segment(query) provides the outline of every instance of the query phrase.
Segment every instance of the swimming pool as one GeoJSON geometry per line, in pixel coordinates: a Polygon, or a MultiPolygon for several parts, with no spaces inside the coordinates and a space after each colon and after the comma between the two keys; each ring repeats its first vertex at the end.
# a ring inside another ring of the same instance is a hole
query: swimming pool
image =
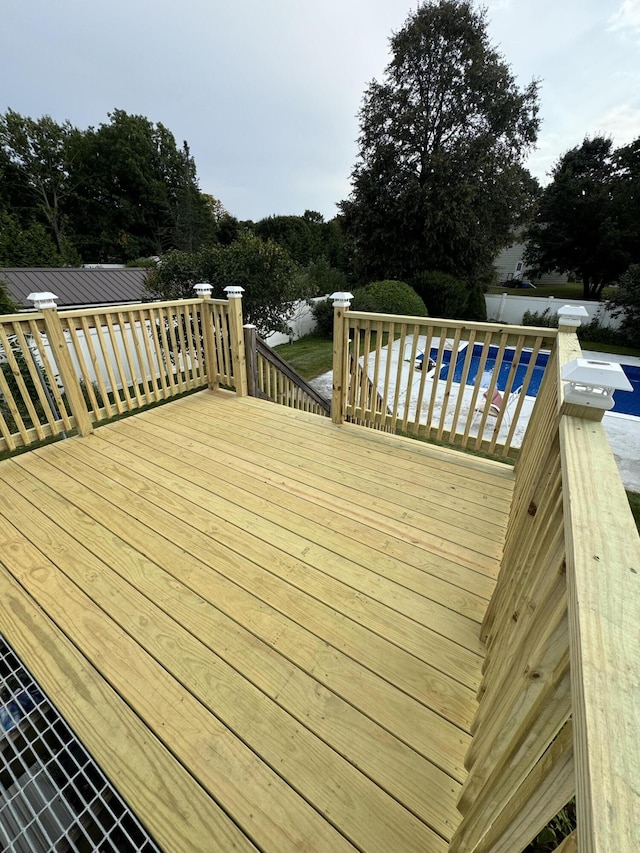
{"type": "MultiPolygon", "coordinates": [[[[622,366],[633,387],[633,392],[618,391],[614,392],[614,406],[612,411],[640,417],[640,367],[623,364],[622,366]]],[[[526,392],[528,396],[536,397],[549,357],[548,352],[541,352],[537,356],[528,388],[526,392]]],[[[503,358],[499,368],[496,388],[504,390],[515,355],[515,349],[506,349],[503,354],[503,358]]],[[[485,388],[489,386],[496,366],[496,360],[499,350],[498,346],[491,346],[489,350],[480,382],[481,387],[485,388]]],[[[522,351],[517,365],[512,390],[519,388],[523,383],[532,355],[531,351],[522,351]]],[[[476,344],[473,349],[466,385],[475,386],[482,354],[483,347],[476,344]]],[[[467,350],[460,350],[453,366],[453,382],[461,381],[467,350]]],[[[440,372],[440,379],[447,379],[450,368],[450,352],[443,352],[444,362],[440,372]]],[[[431,356],[434,362],[437,357],[437,349],[432,349],[431,356]]]]}
{"type": "Polygon", "coordinates": [[[624,364],[622,364],[623,369],[633,387],[633,392],[617,391],[614,392],[614,406],[612,411],[636,416],[640,418],[640,367],[624,364]]]}
{"type": "MultiPolygon", "coordinates": [[[[538,353],[527,392],[531,396],[536,396],[548,361],[548,353],[538,353]]],[[[515,349],[505,349],[499,368],[496,387],[501,390],[505,388],[515,355],[515,349]]],[[[490,346],[484,366],[480,384],[484,388],[489,387],[496,365],[496,360],[499,350],[498,346],[490,346]]],[[[512,390],[519,388],[523,382],[533,354],[529,351],[522,351],[518,361],[512,386],[512,390]]],[[[473,349],[466,381],[466,385],[475,386],[484,346],[476,344],[473,349]]],[[[460,382],[462,377],[467,353],[466,349],[459,352],[453,367],[453,382],[460,382]]],[[[450,364],[445,363],[441,368],[440,379],[446,379],[451,368],[450,364]]]]}

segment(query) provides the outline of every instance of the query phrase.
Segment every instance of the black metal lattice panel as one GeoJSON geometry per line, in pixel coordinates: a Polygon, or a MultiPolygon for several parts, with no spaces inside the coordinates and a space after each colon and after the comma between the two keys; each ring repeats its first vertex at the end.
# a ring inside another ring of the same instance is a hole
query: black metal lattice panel
{"type": "Polygon", "coordinates": [[[51,853],[100,851],[104,853],[151,853],[159,849],[89,755],[4,638],[0,634],[0,849],[14,853],[51,853]]]}

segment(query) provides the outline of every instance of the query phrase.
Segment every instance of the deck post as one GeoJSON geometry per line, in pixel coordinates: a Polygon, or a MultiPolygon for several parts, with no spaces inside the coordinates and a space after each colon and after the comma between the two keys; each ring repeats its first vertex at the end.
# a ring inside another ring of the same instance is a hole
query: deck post
{"type": "Polygon", "coordinates": [[[249,324],[243,326],[247,371],[247,385],[248,395],[253,397],[257,396],[258,382],[257,359],[257,333],[255,325],[249,324]]]}
{"type": "Polygon", "coordinates": [[[333,362],[332,400],[331,409],[332,421],[337,424],[343,423],[345,414],[347,385],[348,345],[348,333],[345,315],[349,308],[353,295],[348,292],[336,292],[331,295],[334,308],[333,362]]]}
{"type": "Polygon", "coordinates": [[[245,354],[242,309],[242,295],[244,288],[237,286],[228,286],[223,289],[227,295],[229,306],[229,323],[234,381],[236,394],[242,396],[248,396],[247,375],[247,368],[245,354]]]}
{"type": "Polygon", "coordinates": [[[211,301],[212,284],[202,282],[193,286],[196,293],[202,300],[201,315],[201,319],[208,388],[215,391],[219,385],[214,330],[214,324],[213,307],[211,301]]]}
{"type": "Polygon", "coordinates": [[[85,436],[93,432],[93,426],[82,392],[81,388],[70,354],[69,349],[58,314],[56,302],[58,298],[55,294],[48,292],[31,293],[27,299],[33,302],[36,310],[42,312],[46,335],[63,385],[65,396],[74,419],[77,431],[80,436],[85,436]]]}

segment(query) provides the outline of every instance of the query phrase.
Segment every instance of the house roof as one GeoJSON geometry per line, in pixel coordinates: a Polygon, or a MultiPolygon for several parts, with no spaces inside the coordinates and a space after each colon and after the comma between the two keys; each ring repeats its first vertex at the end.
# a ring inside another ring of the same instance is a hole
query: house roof
{"type": "Polygon", "coordinates": [[[51,292],[59,297],[57,305],[61,308],[84,307],[144,301],[149,299],[149,294],[145,289],[145,283],[148,273],[146,268],[91,269],[85,268],[0,268],[0,277],[5,284],[12,299],[22,308],[33,308],[28,299],[29,294],[36,292],[51,292]]]}

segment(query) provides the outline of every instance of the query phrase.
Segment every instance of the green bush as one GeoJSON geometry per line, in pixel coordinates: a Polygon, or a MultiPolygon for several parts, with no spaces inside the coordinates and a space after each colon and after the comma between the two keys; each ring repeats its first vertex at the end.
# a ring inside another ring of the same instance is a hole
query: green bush
{"type": "Polygon", "coordinates": [[[634,264],[621,276],[616,288],[612,289],[611,296],[607,304],[608,308],[613,311],[614,316],[621,316],[621,325],[620,330],[627,345],[640,348],[640,265],[634,264]]]}
{"type": "Polygon", "coordinates": [[[556,314],[551,314],[549,308],[546,308],[543,312],[525,311],[522,320],[522,325],[527,326],[550,328],[557,328],[558,324],[558,319],[556,314]]]}
{"type": "Polygon", "coordinates": [[[610,344],[616,346],[623,346],[628,345],[628,340],[626,335],[620,330],[601,325],[598,319],[596,318],[589,323],[577,329],[577,334],[580,341],[610,344]]]}
{"type": "Polygon", "coordinates": [[[451,275],[436,271],[419,273],[411,281],[412,288],[420,295],[426,305],[430,316],[442,318],[452,318],[456,319],[466,317],[469,306],[470,289],[466,282],[451,275]]]}
{"type": "Polygon", "coordinates": [[[355,290],[351,309],[376,313],[408,315],[424,317],[428,315],[427,307],[422,299],[411,286],[404,282],[392,280],[372,282],[364,287],[355,290]]]}
{"type": "Polygon", "coordinates": [[[312,315],[316,321],[316,328],[314,332],[314,336],[322,338],[326,338],[333,339],[333,333],[334,311],[332,300],[329,298],[310,303],[312,315]]]}
{"type": "MultiPolygon", "coordinates": [[[[610,344],[614,346],[625,346],[628,342],[626,335],[620,330],[601,325],[598,319],[594,319],[588,323],[577,328],[577,336],[581,343],[587,343],[592,342],[602,344],[610,344]]],[[[558,328],[558,314],[552,314],[548,308],[541,312],[524,311],[522,325],[549,328],[558,328]]]]}
{"type": "Polygon", "coordinates": [[[481,284],[469,285],[467,304],[464,312],[459,319],[464,319],[482,322],[487,320],[486,302],[483,288],[481,284]]]}

